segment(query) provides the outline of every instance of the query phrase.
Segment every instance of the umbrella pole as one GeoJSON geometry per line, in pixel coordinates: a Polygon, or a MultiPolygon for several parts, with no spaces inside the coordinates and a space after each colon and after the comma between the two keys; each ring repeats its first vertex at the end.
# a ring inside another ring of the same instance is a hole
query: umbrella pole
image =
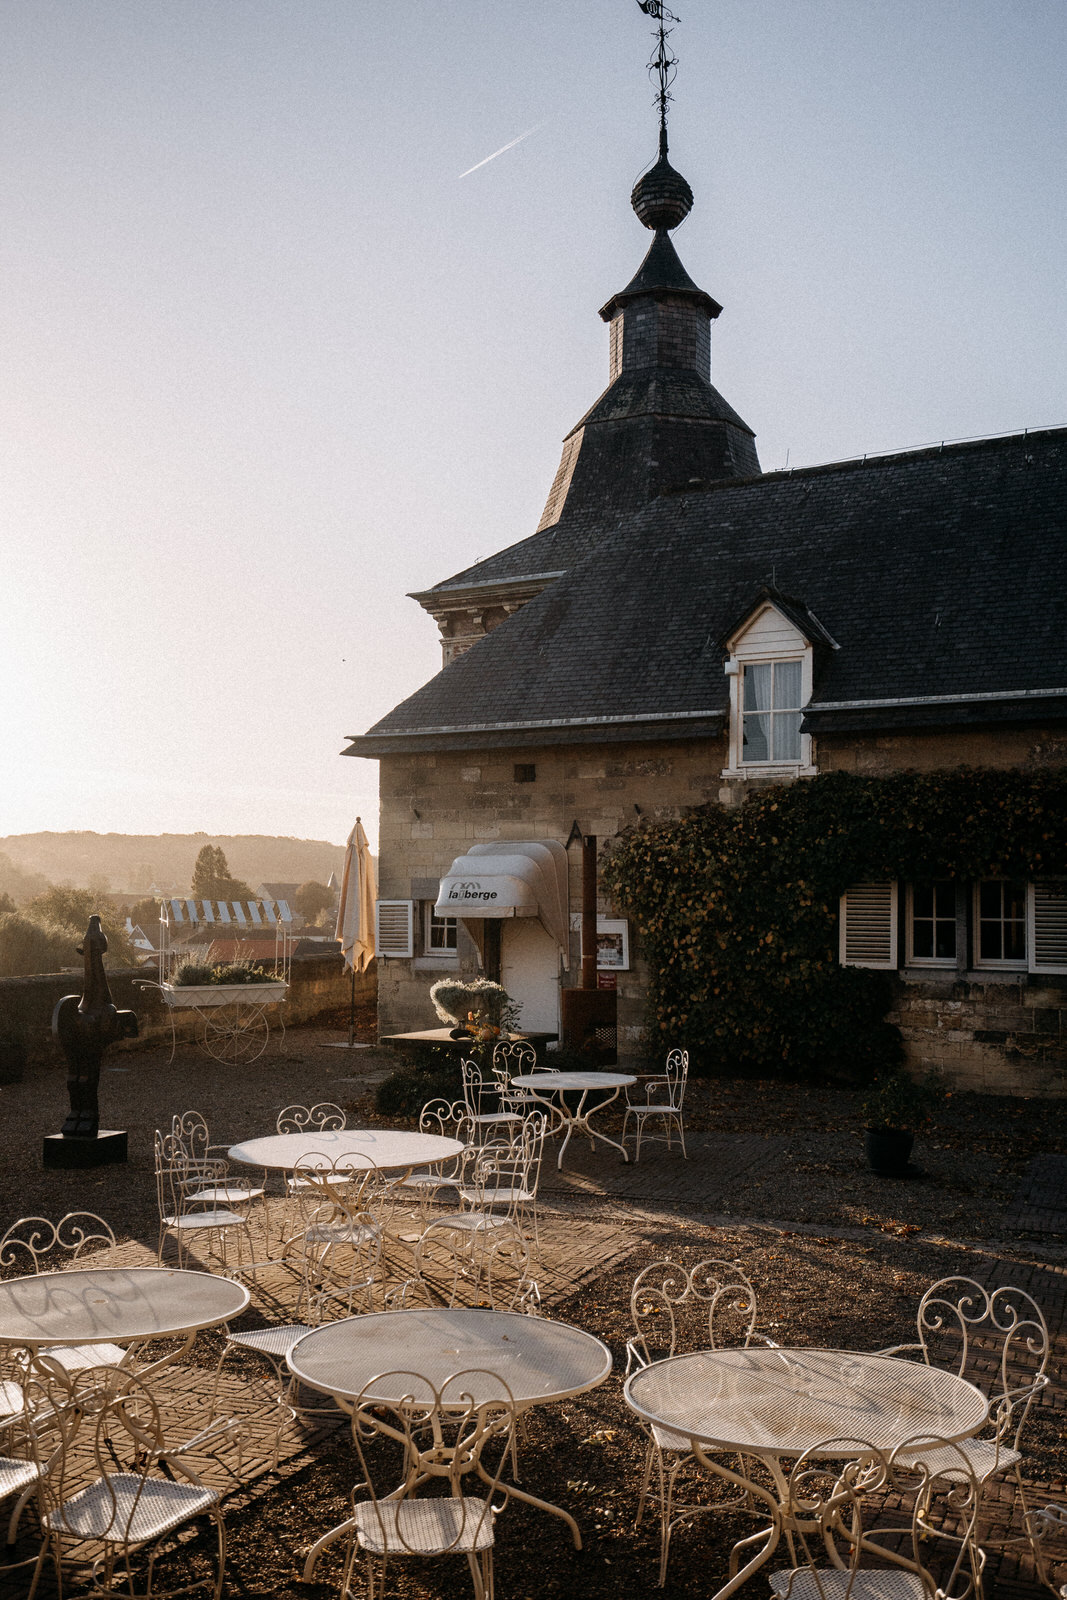
{"type": "Polygon", "coordinates": [[[351,982],[350,995],[350,1013],[348,1046],[351,1050],[354,1046],[355,1018],[355,969],[353,963],[350,969],[351,982]]]}

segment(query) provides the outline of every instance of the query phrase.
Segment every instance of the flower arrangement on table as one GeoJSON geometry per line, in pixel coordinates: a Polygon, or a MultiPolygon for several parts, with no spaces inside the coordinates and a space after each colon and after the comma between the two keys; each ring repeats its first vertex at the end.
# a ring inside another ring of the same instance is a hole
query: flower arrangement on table
{"type": "Polygon", "coordinates": [[[500,984],[484,978],[460,980],[445,977],[433,985],[429,993],[436,1012],[442,1022],[452,1024],[453,1038],[469,1037],[478,1047],[478,1053],[490,1051],[498,1039],[509,1037],[515,1030],[521,1008],[500,984]]]}

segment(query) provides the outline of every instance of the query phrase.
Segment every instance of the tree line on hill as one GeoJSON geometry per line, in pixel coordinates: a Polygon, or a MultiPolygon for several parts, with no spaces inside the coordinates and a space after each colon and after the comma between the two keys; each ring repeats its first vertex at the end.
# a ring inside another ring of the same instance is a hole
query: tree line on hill
{"type": "MultiPolygon", "coordinates": [[[[77,947],[83,939],[90,915],[98,914],[109,944],[108,961],[114,968],[135,965],[139,955],[126,931],[127,917],[133,926],[141,926],[151,939],[159,922],[160,900],[150,895],[122,904],[96,886],[78,887],[51,884],[27,874],[18,874],[32,891],[17,904],[15,895],[5,889],[0,890],[0,978],[54,972],[79,963],[77,947]]],[[[225,853],[220,846],[204,845],[198,853],[187,893],[190,898],[247,902],[256,898],[254,888],[231,872],[225,853]]],[[[311,878],[300,885],[293,896],[294,909],[310,928],[319,928],[326,917],[325,931],[333,932],[328,919],[336,904],[335,894],[324,884],[311,878]]]]}

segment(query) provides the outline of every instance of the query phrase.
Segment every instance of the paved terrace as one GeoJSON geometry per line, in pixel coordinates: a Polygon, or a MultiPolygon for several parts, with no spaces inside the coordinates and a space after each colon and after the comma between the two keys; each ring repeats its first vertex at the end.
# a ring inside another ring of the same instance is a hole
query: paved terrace
{"type": "MultiPolygon", "coordinates": [[[[740,1260],[758,1290],[761,1328],[781,1343],[872,1349],[913,1336],[915,1307],[926,1283],[951,1273],[1026,1288],[1043,1307],[1053,1336],[1052,1383],[1035,1409],[1027,1473],[1037,1503],[1065,1502],[1063,1433],[1067,1287],[1062,1107],[1027,1107],[1005,1134],[1002,1123],[1017,1110],[987,1102],[983,1149],[939,1131],[917,1153],[927,1172],[915,1183],[891,1184],[865,1173],[856,1136],[854,1097],[771,1086],[715,1084],[695,1091],[688,1161],[651,1147],[639,1167],[625,1166],[611,1149],[572,1140],[562,1174],[547,1151],[543,1175],[541,1291],[546,1312],[599,1333],[616,1350],[616,1375],[604,1388],[563,1407],[531,1413],[523,1456],[524,1483],[570,1509],[584,1530],[586,1549],[576,1554],[555,1524],[522,1507],[510,1508],[498,1527],[497,1593],[536,1597],[565,1593],[707,1595],[737,1531],[724,1532],[729,1518],[706,1519],[677,1537],[666,1591],[655,1589],[656,1519],[631,1530],[642,1443],[619,1396],[629,1283],[644,1263],[668,1254],[687,1265],[708,1255],[740,1260]]],[[[303,1029],[251,1067],[222,1068],[187,1052],[169,1067],[164,1052],[125,1053],[104,1072],[105,1123],[130,1127],[130,1165],[88,1174],[41,1172],[39,1139],[62,1120],[63,1070],[0,1091],[7,1149],[14,1152],[2,1190],[4,1226],[17,1215],[96,1209],[123,1239],[112,1259],[132,1266],[156,1259],[150,1129],[193,1105],[207,1114],[214,1138],[227,1142],[270,1130],[282,1104],[330,1099],[345,1105],[352,1124],[373,1120],[370,1091],[392,1063],[378,1051],[341,1052],[326,1047],[336,1036],[303,1029]]],[[[286,1423],[277,1477],[269,1471],[277,1420],[264,1363],[240,1354],[224,1365],[216,1405],[242,1422],[242,1442],[192,1462],[225,1496],[231,1547],[226,1595],[317,1599],[336,1592],[336,1563],[323,1560],[319,1585],[297,1583],[301,1556],[316,1535],[342,1515],[354,1471],[341,1420],[286,1423]]],[[[158,1384],[178,1440],[195,1434],[207,1416],[221,1340],[201,1334],[190,1361],[161,1373],[158,1384]]],[[[273,1265],[249,1278],[253,1299],[242,1326],[293,1319],[299,1283],[291,1266],[273,1265]]],[[[986,1595],[1020,1600],[1040,1594],[1029,1558],[993,1556],[987,1574],[986,1595]]],[[[466,1569],[446,1561],[403,1576],[398,1592],[418,1596],[466,1594],[466,1569]]],[[[411,1228],[402,1227],[389,1246],[389,1278],[409,1276],[411,1228]]],[[[994,1532],[1018,1525],[1007,1487],[992,1495],[989,1512],[994,1532]]],[[[0,1581],[1,1600],[22,1600],[24,1574],[0,1581]]],[[[767,1594],[758,1574],[744,1593],[767,1594]]]]}

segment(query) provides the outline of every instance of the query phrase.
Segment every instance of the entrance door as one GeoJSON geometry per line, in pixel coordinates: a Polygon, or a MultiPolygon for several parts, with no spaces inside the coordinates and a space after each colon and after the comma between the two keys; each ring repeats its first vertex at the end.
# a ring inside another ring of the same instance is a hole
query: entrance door
{"type": "Polygon", "coordinates": [[[499,922],[502,933],[502,956],[501,981],[510,996],[521,1005],[518,1025],[520,1030],[559,1032],[559,951],[554,939],[549,935],[538,920],[531,918],[515,918],[499,922]]]}

